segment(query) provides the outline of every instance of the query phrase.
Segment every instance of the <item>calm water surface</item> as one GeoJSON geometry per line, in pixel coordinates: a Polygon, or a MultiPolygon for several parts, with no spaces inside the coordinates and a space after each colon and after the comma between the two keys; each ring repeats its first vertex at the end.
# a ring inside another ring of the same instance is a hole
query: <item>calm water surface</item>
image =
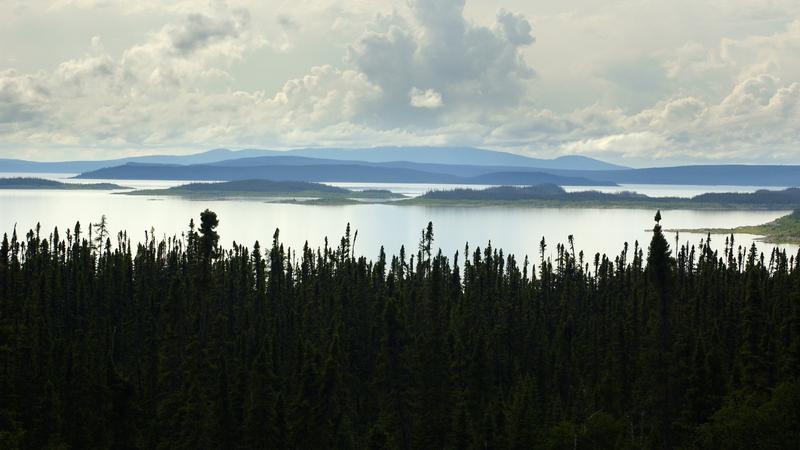
{"type": "MultiPolygon", "coordinates": [[[[780,187],[748,186],[732,186],[718,185],[714,186],[694,185],[655,185],[627,184],[616,186],[563,186],[568,192],[592,190],[609,193],[617,193],[625,191],[633,191],[653,197],[679,197],[688,198],[708,192],[754,192],[761,189],[774,190],[784,189],[780,187]]],[[[11,177],[29,177],[50,179],[68,183],[113,183],[122,186],[135,189],[159,189],[172,187],[192,182],[213,182],[211,181],[159,180],[125,180],[103,179],[72,179],[76,174],[52,173],[6,173],[0,172],[0,178],[11,177]]],[[[445,190],[458,188],[483,189],[497,185],[469,185],[418,183],[370,183],[348,182],[332,182],[327,184],[354,190],[383,189],[409,196],[416,196],[421,195],[431,190],[445,190]]]]}
{"type": "MultiPolygon", "coordinates": [[[[264,245],[270,242],[274,229],[279,228],[282,243],[297,249],[307,241],[313,247],[321,246],[326,235],[331,242],[338,242],[348,222],[359,232],[355,251],[374,258],[383,244],[388,254],[397,253],[401,245],[416,250],[420,232],[430,220],[434,223],[435,245],[451,255],[466,245],[484,247],[490,239],[493,245],[520,256],[538,254],[538,243],[544,236],[552,251],[556,242],[566,242],[569,235],[575,235],[576,248],[592,256],[595,252],[617,255],[625,242],[649,242],[650,234],[644,230],[652,227],[654,210],[497,207],[442,207],[375,205],[316,206],[266,203],[259,200],[221,200],[213,201],[117,195],[106,191],[0,190],[0,232],[10,232],[15,225],[21,231],[33,228],[38,221],[48,234],[56,225],[62,231],[80,221],[84,226],[106,214],[113,232],[126,229],[135,241],[144,239],[144,232],[153,227],[158,237],[179,235],[187,229],[190,217],[196,219],[204,208],[212,209],[219,215],[221,242],[227,246],[234,241],[251,245],[258,239],[264,245]]],[[[763,223],[784,215],[789,211],[679,211],[665,211],[663,224],[669,228],[727,227],[763,223]]],[[[698,243],[703,235],[681,234],[680,242],[698,243]]],[[[741,245],[749,245],[755,236],[741,235],[735,237],[741,245]]],[[[713,236],[712,240],[718,248],[723,246],[724,236],[713,236]]],[[[798,246],[783,246],[793,253],[797,253],[798,246]]],[[[152,187],[171,185],[159,180],[152,187]]],[[[761,244],[762,251],[768,251],[773,246],[761,244]]]]}

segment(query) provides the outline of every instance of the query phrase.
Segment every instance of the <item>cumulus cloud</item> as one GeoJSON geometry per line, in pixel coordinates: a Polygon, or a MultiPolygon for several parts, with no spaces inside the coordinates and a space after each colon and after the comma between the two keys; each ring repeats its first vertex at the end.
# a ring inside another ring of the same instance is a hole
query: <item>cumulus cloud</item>
{"type": "Polygon", "coordinates": [[[179,85],[189,80],[228,76],[225,67],[238,60],[247,52],[258,48],[266,44],[265,40],[248,30],[249,14],[242,10],[224,11],[214,17],[197,14],[188,14],[179,23],[166,25],[157,32],[149,36],[146,42],[131,47],[124,51],[120,63],[127,72],[142,79],[149,79],[153,85],[179,85]]]}
{"type": "MultiPolygon", "coordinates": [[[[472,120],[489,112],[507,110],[518,105],[534,72],[524,59],[521,50],[533,42],[531,25],[523,16],[500,11],[492,27],[475,25],[464,18],[464,0],[416,0],[410,2],[410,19],[395,15],[381,20],[373,29],[363,35],[349,48],[348,60],[384,91],[384,97],[379,107],[382,115],[382,126],[394,126],[418,117],[413,109],[419,106],[408,101],[409,93],[423,86],[447,99],[447,103],[432,102],[439,110],[439,117],[470,116],[472,120]]],[[[428,96],[427,100],[430,104],[436,96],[428,96]]]]}
{"type": "Polygon", "coordinates": [[[730,94],[724,98],[719,106],[719,113],[732,117],[745,115],[749,115],[769,105],[771,100],[776,94],[779,84],[779,80],[775,77],[769,74],[760,74],[754,77],[746,79],[736,85],[730,94]]]}
{"type": "Polygon", "coordinates": [[[309,74],[301,78],[288,81],[284,86],[266,105],[273,114],[281,117],[280,122],[287,127],[299,127],[312,128],[332,125],[336,123],[354,120],[364,113],[367,105],[381,97],[381,89],[370,82],[364,74],[351,70],[342,70],[329,66],[319,66],[313,68],[309,74]]]}

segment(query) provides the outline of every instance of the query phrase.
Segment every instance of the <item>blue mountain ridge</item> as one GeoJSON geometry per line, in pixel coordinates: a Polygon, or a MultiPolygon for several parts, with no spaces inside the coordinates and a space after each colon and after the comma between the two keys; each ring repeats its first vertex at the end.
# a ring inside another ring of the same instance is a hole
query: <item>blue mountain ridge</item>
{"type": "Polygon", "coordinates": [[[94,161],[39,162],[14,159],[0,159],[0,172],[79,173],[131,163],[192,165],[190,164],[208,164],[239,159],[257,157],[299,157],[312,158],[330,161],[352,161],[376,163],[401,161],[413,163],[450,164],[488,166],[504,166],[572,170],[606,170],[623,169],[624,167],[606,163],[602,161],[582,156],[565,156],[553,159],[540,159],[498,151],[480,149],[469,147],[378,147],[366,149],[312,148],[281,151],[257,149],[229,150],[220,148],[190,155],[163,155],[132,157],[94,161]]]}

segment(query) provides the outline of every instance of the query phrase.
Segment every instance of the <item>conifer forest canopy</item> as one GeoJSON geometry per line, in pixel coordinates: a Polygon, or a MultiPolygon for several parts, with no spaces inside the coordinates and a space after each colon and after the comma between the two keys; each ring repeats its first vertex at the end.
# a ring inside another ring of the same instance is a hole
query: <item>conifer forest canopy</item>
{"type": "Polygon", "coordinates": [[[0,448],[322,449],[611,448],[628,449],[707,448],[796,448],[800,431],[800,258],[777,249],[768,254],[738,246],[730,237],[721,253],[707,244],[676,248],[662,232],[659,213],[649,244],[632,243],[616,256],[576,254],[573,245],[541,242],[539,254],[519,259],[493,247],[469,248],[452,256],[436,252],[433,224],[422,230],[418,248],[378,254],[374,260],[356,256],[357,232],[346,231],[341,241],[318,248],[284,248],[277,229],[271,243],[220,247],[216,226],[225,219],[206,209],[182,236],[157,241],[152,232],[139,244],[124,233],[110,237],[105,221],[68,230],[6,230],[0,248],[0,448]]]}

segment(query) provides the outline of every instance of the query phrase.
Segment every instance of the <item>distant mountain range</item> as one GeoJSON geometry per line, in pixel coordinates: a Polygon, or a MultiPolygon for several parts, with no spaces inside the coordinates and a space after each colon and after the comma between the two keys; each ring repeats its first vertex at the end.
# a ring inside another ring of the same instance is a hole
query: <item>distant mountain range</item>
{"type": "Polygon", "coordinates": [[[36,162],[17,160],[0,160],[0,172],[59,173],[80,173],[79,178],[102,179],[216,180],[221,181],[260,179],[283,181],[330,182],[359,182],[532,185],[546,183],[581,186],[604,186],[620,184],[712,185],[793,187],[800,185],[800,165],[703,165],[634,169],[615,165],[583,156],[566,156],[554,159],[537,159],[514,154],[473,148],[401,147],[380,147],[369,149],[301,149],[286,151],[251,149],[235,151],[220,149],[184,156],[150,156],[101,161],[36,162]]]}
{"type": "Polygon", "coordinates": [[[236,150],[216,149],[192,155],[171,155],[132,157],[109,160],[90,161],[39,162],[14,159],[0,159],[0,172],[59,173],[81,173],[130,163],[192,165],[201,164],[210,164],[246,158],[263,157],[297,157],[341,161],[353,161],[374,163],[401,162],[448,165],[452,164],[476,166],[504,166],[534,168],[572,170],[605,170],[624,169],[625,167],[582,156],[565,156],[553,159],[539,159],[504,152],[487,150],[469,147],[378,147],[366,149],[345,149],[339,148],[299,149],[284,151],[253,149],[236,150]]]}

